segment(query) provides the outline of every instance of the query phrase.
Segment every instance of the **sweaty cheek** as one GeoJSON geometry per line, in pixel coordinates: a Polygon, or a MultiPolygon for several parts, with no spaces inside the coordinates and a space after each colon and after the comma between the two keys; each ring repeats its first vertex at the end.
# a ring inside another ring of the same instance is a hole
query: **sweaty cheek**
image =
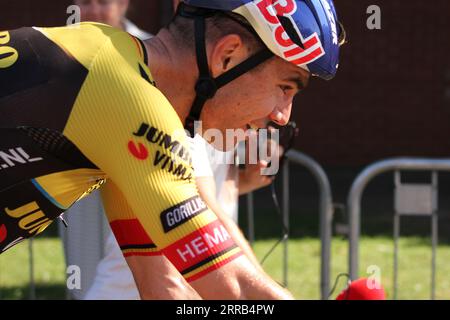
{"type": "Polygon", "coordinates": [[[269,111],[270,113],[271,107],[270,99],[259,98],[252,101],[245,105],[247,106],[242,106],[241,109],[242,114],[244,114],[252,120],[261,118],[266,116],[269,111]]]}
{"type": "Polygon", "coordinates": [[[263,107],[262,111],[262,115],[266,117],[268,115],[273,112],[273,111],[277,106],[279,104],[279,100],[280,100],[276,95],[276,93],[272,93],[272,94],[266,96],[264,100],[261,102],[261,106],[263,107]]]}

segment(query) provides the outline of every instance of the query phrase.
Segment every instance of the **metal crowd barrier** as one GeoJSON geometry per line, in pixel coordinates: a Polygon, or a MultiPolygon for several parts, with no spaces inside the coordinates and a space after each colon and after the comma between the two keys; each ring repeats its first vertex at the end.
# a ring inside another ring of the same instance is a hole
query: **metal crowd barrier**
{"type": "MultiPolygon", "coordinates": [[[[351,279],[358,279],[359,242],[360,232],[361,200],[364,191],[369,182],[378,175],[391,171],[430,171],[434,175],[439,171],[450,171],[450,159],[427,159],[405,158],[394,158],[377,162],[365,168],[353,182],[347,201],[349,218],[349,271],[351,279]]],[[[318,184],[320,192],[319,200],[320,206],[321,269],[320,276],[321,299],[328,299],[330,279],[331,243],[333,211],[332,194],[329,181],[323,169],[315,160],[300,152],[291,150],[287,153],[288,161],[286,161],[282,169],[283,185],[283,217],[287,227],[289,222],[289,167],[291,163],[303,166],[312,173],[318,184]]],[[[34,277],[34,261],[33,242],[32,239],[29,243],[29,274],[30,278],[29,299],[36,299],[36,291],[34,277]]],[[[248,234],[250,243],[254,242],[255,237],[254,228],[254,218],[253,195],[249,194],[247,199],[248,209],[248,234]]],[[[287,285],[288,267],[287,239],[284,244],[283,267],[283,278],[287,285]]],[[[396,221],[394,232],[398,235],[399,221],[396,221]]],[[[433,231],[433,247],[437,241],[437,237],[433,231]]],[[[432,222],[433,230],[437,229],[435,218],[432,222]]],[[[433,270],[435,265],[435,255],[433,254],[432,262],[433,270]]],[[[431,285],[434,287],[434,280],[431,285]]]]}
{"type": "Polygon", "coordinates": [[[361,198],[366,187],[371,180],[380,174],[391,171],[395,171],[395,206],[394,229],[394,241],[395,246],[394,259],[394,300],[397,296],[397,275],[398,243],[400,224],[400,216],[405,214],[414,215],[427,215],[431,217],[432,240],[432,269],[431,290],[432,294],[431,298],[434,299],[435,283],[435,254],[437,243],[437,173],[440,171],[450,171],[450,159],[395,158],[377,162],[365,168],[358,176],[353,183],[347,200],[350,232],[349,237],[349,269],[351,280],[358,279],[359,255],[360,219],[361,215],[361,198]],[[432,173],[432,183],[428,185],[424,184],[401,184],[400,171],[427,171],[432,173]]]}
{"type": "MultiPolygon", "coordinates": [[[[292,150],[286,154],[287,158],[282,169],[282,177],[283,193],[282,202],[283,220],[289,231],[289,196],[290,192],[289,187],[289,171],[290,163],[303,166],[312,173],[319,186],[319,201],[320,223],[321,253],[320,287],[321,299],[325,300],[328,299],[330,280],[331,245],[332,231],[333,207],[331,187],[328,178],[322,167],[312,158],[298,151],[292,150]]],[[[248,237],[251,244],[254,242],[254,217],[253,194],[250,193],[247,197],[248,223],[248,237]]],[[[283,258],[283,283],[286,287],[288,283],[288,253],[287,244],[289,239],[289,235],[284,241],[283,258]]]]}

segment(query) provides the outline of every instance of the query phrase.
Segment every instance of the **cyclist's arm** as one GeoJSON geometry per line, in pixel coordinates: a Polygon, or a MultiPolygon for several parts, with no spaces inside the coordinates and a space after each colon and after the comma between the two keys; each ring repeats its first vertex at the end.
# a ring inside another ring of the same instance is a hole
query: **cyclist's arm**
{"type": "Polygon", "coordinates": [[[226,169],[229,176],[223,183],[222,191],[228,195],[231,201],[238,201],[238,190],[237,185],[240,181],[232,178],[236,172],[232,170],[239,170],[236,167],[222,164],[215,166],[215,173],[212,165],[220,159],[213,156],[211,148],[206,141],[198,136],[192,139],[193,163],[196,176],[196,184],[202,198],[207,204],[216,214],[223,224],[232,238],[239,246],[254,265],[261,271],[263,271],[249,244],[236,224],[222,208],[217,199],[217,190],[215,178],[215,174],[219,174],[218,171],[226,169]]]}
{"type": "Polygon", "coordinates": [[[201,196],[212,210],[214,211],[225,227],[233,239],[241,248],[244,252],[247,257],[259,271],[264,272],[256,257],[252,249],[239,228],[236,224],[223,210],[218,203],[216,197],[216,186],[214,178],[211,176],[205,176],[196,178],[196,182],[199,192],[201,196]]]}
{"type": "MultiPolygon", "coordinates": [[[[145,279],[145,281],[135,280],[141,299],[149,299],[153,300],[160,299],[180,299],[187,300],[200,299],[198,293],[191,287],[170,262],[156,247],[150,248],[145,251],[141,251],[142,255],[137,260],[135,255],[128,256],[126,260],[136,279],[145,279]]],[[[136,243],[137,238],[124,230],[126,232],[121,232],[120,223],[125,223],[124,221],[135,225],[134,230],[139,224],[134,214],[123,195],[113,181],[108,181],[101,190],[102,196],[106,211],[111,222],[111,226],[115,232],[116,238],[121,245],[121,249],[126,252],[134,244],[138,247],[140,243],[136,243]]],[[[154,244],[149,238],[148,241],[141,241],[140,246],[145,242],[149,244],[154,244]]]]}
{"type": "Polygon", "coordinates": [[[127,257],[126,260],[133,273],[135,280],[141,299],[146,300],[198,300],[202,299],[198,293],[186,281],[164,255],[154,257],[136,256],[127,257]]]}
{"type": "Polygon", "coordinates": [[[78,148],[114,182],[123,194],[136,218],[132,224],[128,224],[129,217],[107,217],[116,224],[113,229],[116,236],[121,232],[134,236],[132,245],[122,250],[127,257],[132,271],[139,288],[143,288],[154,276],[149,268],[146,254],[150,249],[148,240],[151,239],[187,281],[191,283],[203,298],[213,299],[226,297],[233,298],[283,298],[282,289],[255,269],[236,244],[215,214],[205,206],[198,194],[193,178],[188,144],[182,134],[176,135],[176,131],[182,129],[182,125],[176,113],[162,94],[145,80],[139,68],[148,73],[145,66],[140,66],[132,53],[137,45],[124,33],[119,33],[98,52],[67,123],[64,133],[78,148]]]}
{"type": "Polygon", "coordinates": [[[246,256],[242,256],[220,269],[209,274],[197,280],[190,282],[191,286],[204,298],[209,299],[229,299],[252,300],[289,300],[294,299],[290,293],[279,285],[268,276],[257,270],[254,265],[250,262],[246,256]],[[217,284],[212,287],[211,283],[217,284]]]}

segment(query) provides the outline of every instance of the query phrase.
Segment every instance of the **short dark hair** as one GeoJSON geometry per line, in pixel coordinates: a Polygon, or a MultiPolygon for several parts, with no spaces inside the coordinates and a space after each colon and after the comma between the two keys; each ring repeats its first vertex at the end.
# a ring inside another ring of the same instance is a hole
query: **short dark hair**
{"type": "MultiPolygon", "coordinates": [[[[227,35],[234,34],[240,36],[250,53],[255,53],[263,49],[265,45],[257,35],[255,31],[251,30],[251,26],[245,22],[243,18],[236,14],[217,11],[213,15],[206,18],[206,43],[212,43],[227,35]]],[[[195,46],[194,25],[194,20],[180,15],[179,9],[167,27],[169,31],[178,42],[178,43],[186,48],[194,50],[195,46]]],[[[187,6],[186,4],[182,4],[183,6],[187,6]]]]}

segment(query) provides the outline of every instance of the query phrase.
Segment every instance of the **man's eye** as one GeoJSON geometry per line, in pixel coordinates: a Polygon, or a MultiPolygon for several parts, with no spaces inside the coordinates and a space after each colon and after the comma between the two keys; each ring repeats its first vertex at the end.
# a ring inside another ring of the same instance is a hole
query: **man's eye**
{"type": "Polygon", "coordinates": [[[286,95],[289,91],[294,89],[293,87],[289,86],[287,86],[281,85],[280,88],[286,95]]]}

